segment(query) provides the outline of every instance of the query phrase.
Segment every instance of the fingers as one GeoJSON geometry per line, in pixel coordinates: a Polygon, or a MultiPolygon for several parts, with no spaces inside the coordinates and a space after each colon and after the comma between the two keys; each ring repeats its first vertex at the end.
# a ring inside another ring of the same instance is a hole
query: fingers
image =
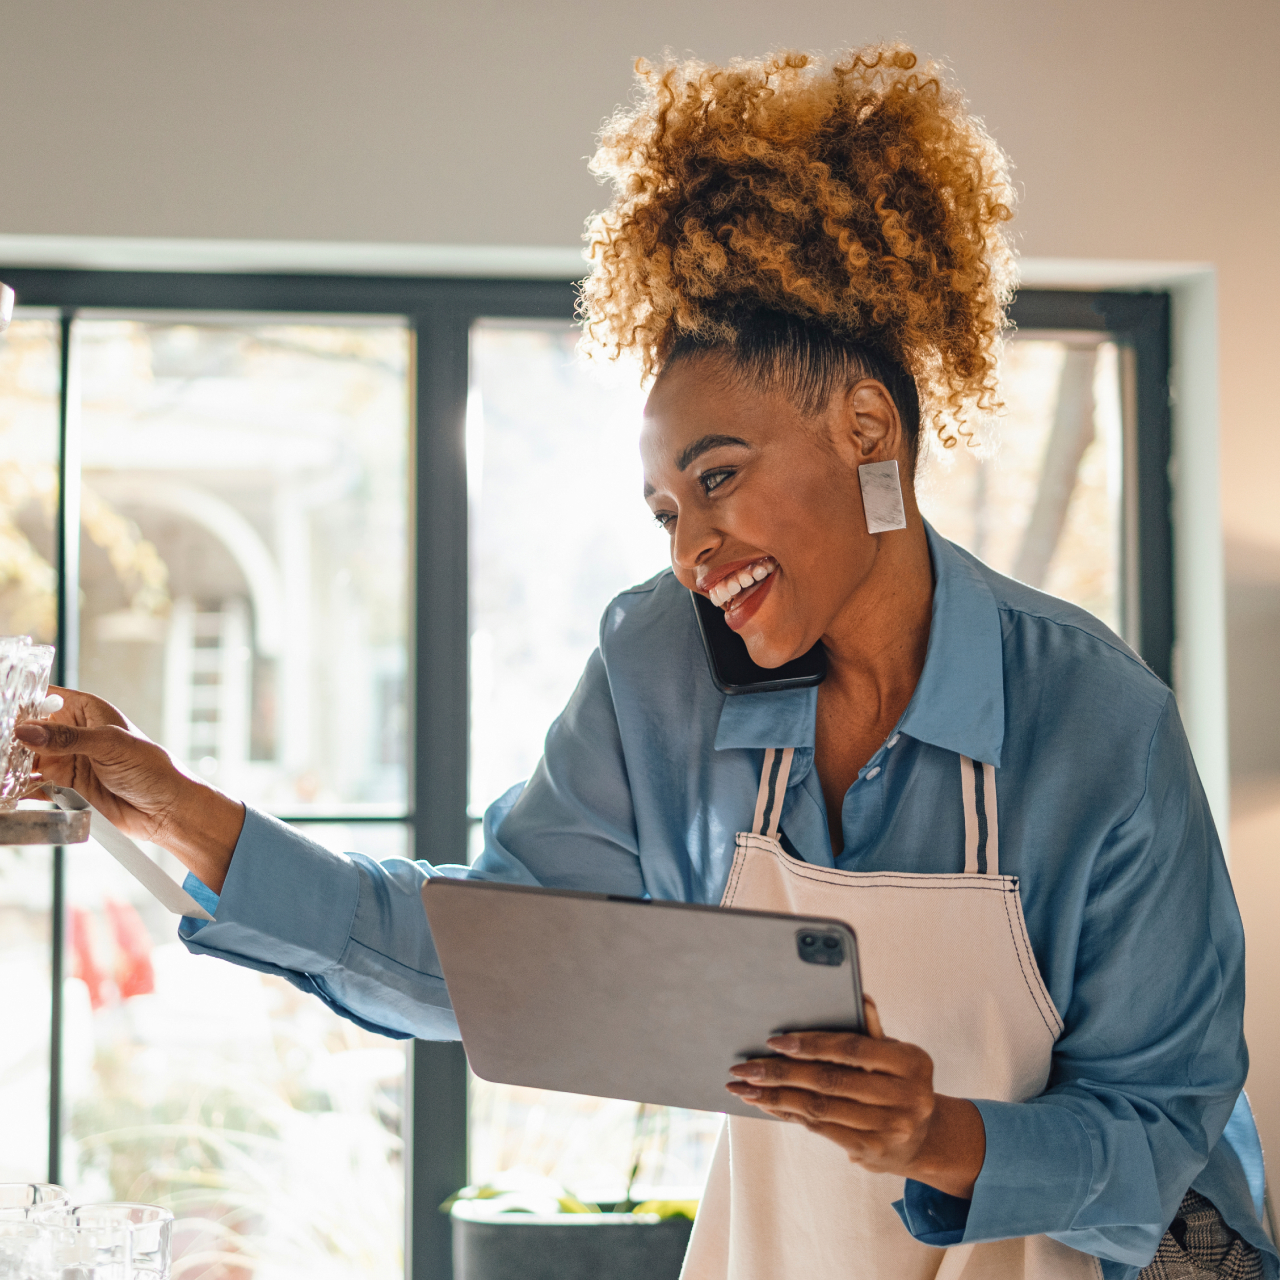
{"type": "Polygon", "coordinates": [[[920,1093],[918,1083],[897,1076],[840,1065],[827,1061],[797,1061],[786,1058],[752,1059],[729,1069],[737,1080],[748,1086],[802,1090],[837,1098],[842,1098],[877,1107],[895,1107],[910,1106],[920,1093]]]}
{"type": "Polygon", "coordinates": [[[94,762],[108,763],[120,759],[130,745],[136,745],[136,740],[125,729],[114,727],[82,728],[50,721],[28,721],[14,728],[14,737],[38,753],[41,758],[80,755],[94,762]]]}
{"type": "Polygon", "coordinates": [[[864,1015],[869,1037],[876,1039],[884,1039],[885,1037],[876,1004],[870,996],[863,994],[864,1015]]]}
{"type": "Polygon", "coordinates": [[[778,1116],[810,1125],[837,1125],[844,1129],[861,1131],[868,1140],[873,1135],[895,1133],[900,1129],[904,1135],[911,1130],[912,1122],[906,1114],[895,1110],[801,1089],[781,1088],[762,1088],[744,1084],[729,1086],[730,1091],[751,1104],[778,1116]]]}
{"type": "Polygon", "coordinates": [[[103,727],[112,726],[136,732],[136,728],[119,709],[97,696],[61,686],[49,685],[49,693],[63,698],[63,708],[47,717],[61,723],[73,724],[79,727],[103,727]]]}
{"type": "Polygon", "coordinates": [[[769,1038],[767,1045],[771,1049],[792,1059],[824,1061],[871,1071],[912,1078],[932,1077],[932,1062],[927,1053],[919,1047],[883,1037],[883,1031],[880,1039],[848,1032],[795,1032],[769,1038]]]}

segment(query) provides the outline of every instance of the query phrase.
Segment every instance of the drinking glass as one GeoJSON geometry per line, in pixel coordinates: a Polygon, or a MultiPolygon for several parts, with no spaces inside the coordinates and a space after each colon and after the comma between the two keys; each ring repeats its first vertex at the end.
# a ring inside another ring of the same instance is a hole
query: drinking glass
{"type": "Polygon", "coordinates": [[[22,1218],[14,1220],[0,1217],[0,1280],[48,1280],[50,1272],[46,1229],[36,1222],[22,1218]]]}
{"type": "Polygon", "coordinates": [[[24,1280],[73,1280],[138,1280],[132,1258],[134,1228],[128,1220],[118,1219],[104,1221],[82,1220],[78,1208],[41,1214],[21,1225],[38,1231],[35,1243],[26,1242],[26,1255],[23,1260],[29,1271],[14,1273],[24,1280]]]}
{"type": "Polygon", "coordinates": [[[170,1280],[173,1214],[170,1210],[154,1205],[126,1202],[104,1202],[79,1205],[46,1215],[42,1220],[63,1224],[72,1222],[86,1229],[93,1228],[104,1230],[123,1228],[130,1232],[133,1280],[170,1280]]]}
{"type": "Polygon", "coordinates": [[[18,702],[25,671],[25,656],[31,645],[31,636],[0,637],[0,761],[7,762],[17,715],[18,702]]]}
{"type": "Polygon", "coordinates": [[[67,1193],[63,1188],[54,1184],[0,1183],[0,1222],[11,1221],[22,1221],[65,1205],[68,1201],[67,1193]]]}
{"type": "MultiPolygon", "coordinates": [[[[21,670],[15,714],[15,725],[39,716],[41,705],[46,699],[55,650],[53,646],[29,644],[16,661],[21,670]]],[[[18,740],[13,738],[8,751],[6,767],[0,785],[0,808],[12,808],[27,790],[34,762],[34,752],[18,740]]]]}

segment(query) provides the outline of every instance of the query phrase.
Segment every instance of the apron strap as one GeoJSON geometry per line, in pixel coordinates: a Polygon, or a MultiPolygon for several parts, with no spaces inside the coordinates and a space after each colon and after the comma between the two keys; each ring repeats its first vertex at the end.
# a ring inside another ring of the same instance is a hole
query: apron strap
{"type": "Polygon", "coordinates": [[[794,754],[794,748],[779,749],[769,747],[765,752],[752,829],[753,834],[764,834],[771,838],[777,838],[788,779],[794,754]]]}
{"type": "Polygon", "coordinates": [[[965,874],[984,874],[994,876],[999,874],[997,804],[994,766],[960,755],[962,790],[965,821],[965,874]]]}

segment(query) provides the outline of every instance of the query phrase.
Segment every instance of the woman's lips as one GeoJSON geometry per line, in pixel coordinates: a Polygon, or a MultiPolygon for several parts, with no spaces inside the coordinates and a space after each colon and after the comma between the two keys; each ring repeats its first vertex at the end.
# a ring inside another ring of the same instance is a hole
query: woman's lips
{"type": "Polygon", "coordinates": [[[750,588],[745,589],[730,602],[732,607],[725,610],[724,614],[726,622],[736,633],[759,611],[777,576],[777,569],[767,577],[750,588]]]}

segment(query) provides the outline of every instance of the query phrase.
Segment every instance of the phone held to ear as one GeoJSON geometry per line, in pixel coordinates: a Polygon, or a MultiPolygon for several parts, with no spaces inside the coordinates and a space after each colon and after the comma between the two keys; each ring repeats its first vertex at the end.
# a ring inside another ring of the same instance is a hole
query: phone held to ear
{"type": "Polygon", "coordinates": [[[691,591],[700,634],[707,654],[713,681],[722,692],[730,695],[808,687],[819,684],[827,674],[825,652],[820,641],[802,656],[773,669],[760,666],[751,659],[745,643],[729,626],[721,609],[706,597],[691,591]]]}

